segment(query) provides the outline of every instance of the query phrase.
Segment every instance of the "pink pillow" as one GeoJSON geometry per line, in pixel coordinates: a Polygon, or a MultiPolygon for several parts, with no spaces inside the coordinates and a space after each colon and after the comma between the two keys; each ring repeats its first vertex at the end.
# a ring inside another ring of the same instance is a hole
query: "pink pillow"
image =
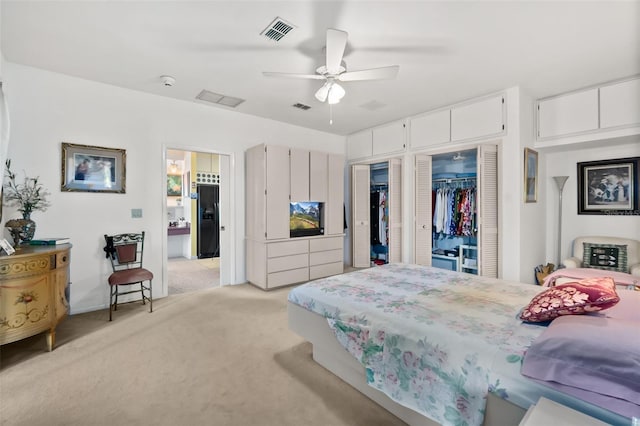
{"type": "Polygon", "coordinates": [[[619,297],[615,289],[615,281],[609,277],[597,277],[558,285],[536,295],[528,305],[521,312],[520,319],[527,322],[543,322],[552,320],[560,315],[575,315],[607,309],[618,303],[619,297]]]}

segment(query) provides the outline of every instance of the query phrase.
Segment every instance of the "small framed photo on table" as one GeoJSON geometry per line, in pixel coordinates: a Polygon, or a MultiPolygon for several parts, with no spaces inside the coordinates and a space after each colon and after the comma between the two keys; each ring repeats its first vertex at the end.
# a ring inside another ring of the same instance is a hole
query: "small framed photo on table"
{"type": "Polygon", "coordinates": [[[638,173],[640,157],[625,158],[577,163],[578,189],[578,214],[599,215],[640,215],[638,200],[639,192],[638,193],[639,180],[638,173]]]}
{"type": "Polygon", "coordinates": [[[15,251],[15,250],[11,245],[6,239],[0,239],[0,247],[7,255],[11,255],[16,252],[15,251]]]}
{"type": "Polygon", "coordinates": [[[95,146],[72,144],[62,142],[61,191],[66,192],[78,191],[85,192],[126,193],[126,151],[123,149],[107,148],[95,146]]]}

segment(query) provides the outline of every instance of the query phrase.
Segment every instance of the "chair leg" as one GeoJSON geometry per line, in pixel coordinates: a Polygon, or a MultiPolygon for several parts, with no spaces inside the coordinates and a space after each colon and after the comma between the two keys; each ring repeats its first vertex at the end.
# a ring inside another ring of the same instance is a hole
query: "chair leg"
{"type": "Polygon", "coordinates": [[[112,315],[113,297],[113,286],[110,286],[109,293],[110,293],[109,312],[109,321],[112,321],[112,315]]]}
{"type": "Polygon", "coordinates": [[[113,286],[114,290],[115,299],[114,304],[114,311],[117,311],[118,301],[118,294],[119,296],[118,290],[118,286],[116,285],[117,286],[113,286]]]}
{"type": "Polygon", "coordinates": [[[145,305],[145,301],[144,290],[143,282],[140,282],[142,299],[142,304],[145,305]]]}
{"type": "Polygon", "coordinates": [[[149,295],[150,309],[150,313],[153,312],[152,303],[152,280],[149,280],[149,295]]]}

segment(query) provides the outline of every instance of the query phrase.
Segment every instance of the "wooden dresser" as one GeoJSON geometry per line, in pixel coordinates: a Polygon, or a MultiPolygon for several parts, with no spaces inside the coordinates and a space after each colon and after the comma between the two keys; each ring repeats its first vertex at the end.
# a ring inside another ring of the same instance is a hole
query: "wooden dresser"
{"type": "Polygon", "coordinates": [[[47,341],[49,352],[53,349],[55,342],[55,327],[67,314],[69,309],[67,292],[70,274],[69,272],[71,243],[54,246],[24,246],[17,249],[15,254],[0,256],[0,345],[26,338],[47,330],[47,341]]]}

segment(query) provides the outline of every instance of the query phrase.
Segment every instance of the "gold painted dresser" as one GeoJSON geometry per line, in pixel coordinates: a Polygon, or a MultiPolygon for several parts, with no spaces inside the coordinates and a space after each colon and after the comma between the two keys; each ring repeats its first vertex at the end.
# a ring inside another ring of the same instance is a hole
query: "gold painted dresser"
{"type": "Polygon", "coordinates": [[[71,243],[52,246],[20,246],[12,256],[0,255],[0,345],[9,343],[47,331],[47,343],[49,352],[53,349],[55,342],[55,331],[57,324],[69,313],[68,292],[71,243]]]}

